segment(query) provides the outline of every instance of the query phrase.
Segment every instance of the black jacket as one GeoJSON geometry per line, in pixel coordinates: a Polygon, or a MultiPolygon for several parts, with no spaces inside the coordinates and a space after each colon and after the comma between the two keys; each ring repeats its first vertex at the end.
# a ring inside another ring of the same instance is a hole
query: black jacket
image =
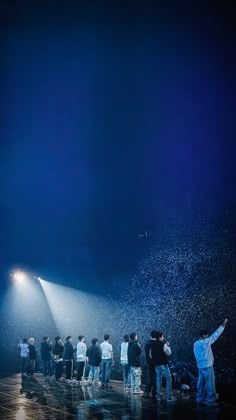
{"type": "Polygon", "coordinates": [[[86,354],[89,360],[88,359],[88,363],[92,366],[99,366],[102,360],[101,355],[101,350],[99,346],[98,345],[94,345],[92,344],[87,350],[86,354]]]}
{"type": "Polygon", "coordinates": [[[145,353],[146,363],[149,365],[154,365],[153,362],[153,360],[151,356],[151,346],[153,341],[157,341],[155,339],[151,339],[147,341],[145,345],[145,353]]]}
{"type": "Polygon", "coordinates": [[[73,347],[72,342],[71,344],[68,340],[65,344],[64,349],[64,360],[71,360],[73,359],[74,351],[75,351],[73,347]]]}
{"type": "Polygon", "coordinates": [[[56,355],[58,359],[61,359],[63,356],[64,349],[64,345],[59,343],[55,343],[55,344],[53,348],[53,354],[55,357],[56,355]]]}
{"type": "Polygon", "coordinates": [[[34,360],[37,358],[37,351],[35,347],[35,345],[29,344],[28,348],[29,352],[29,359],[34,360]]]}
{"type": "Polygon", "coordinates": [[[165,342],[158,340],[154,341],[154,339],[151,344],[151,348],[150,348],[152,360],[155,366],[166,365],[168,364],[169,357],[165,354],[164,350],[163,350],[165,342]]]}
{"type": "Polygon", "coordinates": [[[141,349],[137,341],[130,341],[128,347],[128,364],[131,366],[135,367],[139,367],[141,366],[140,357],[141,353],[141,349]]]}
{"type": "Polygon", "coordinates": [[[43,361],[49,361],[51,359],[51,355],[52,347],[49,343],[44,341],[44,342],[41,343],[41,357],[43,361]]]}

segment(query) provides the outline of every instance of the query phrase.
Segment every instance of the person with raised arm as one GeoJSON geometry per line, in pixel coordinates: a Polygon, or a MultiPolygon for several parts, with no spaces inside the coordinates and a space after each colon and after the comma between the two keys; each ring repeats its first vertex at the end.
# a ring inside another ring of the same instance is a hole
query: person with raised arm
{"type": "Polygon", "coordinates": [[[197,403],[204,403],[209,406],[217,405],[216,398],[216,392],[214,371],[213,366],[214,362],[214,358],[211,346],[220,336],[222,334],[227,323],[227,319],[225,319],[223,323],[219,327],[213,334],[209,336],[208,330],[204,329],[199,332],[199,338],[195,341],[194,346],[194,352],[195,358],[197,363],[199,376],[198,375],[197,395],[196,399],[197,403]]]}

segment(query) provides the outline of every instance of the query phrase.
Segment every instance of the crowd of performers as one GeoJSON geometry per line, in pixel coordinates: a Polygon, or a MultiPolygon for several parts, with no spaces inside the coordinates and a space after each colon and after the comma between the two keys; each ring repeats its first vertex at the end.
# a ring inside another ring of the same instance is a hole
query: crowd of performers
{"type": "MultiPolygon", "coordinates": [[[[66,382],[69,384],[86,385],[94,384],[103,388],[111,388],[110,379],[111,368],[114,364],[113,348],[110,342],[109,334],[105,334],[103,342],[99,343],[97,338],[93,338],[91,344],[88,349],[83,335],[79,335],[77,346],[73,347],[73,341],[71,336],[66,337],[65,343],[63,343],[61,337],[57,336],[53,344],[48,336],[44,337],[40,349],[44,378],[58,381],[62,380],[63,370],[65,365],[66,382]],[[90,367],[89,372],[85,379],[86,366],[90,367]],[[76,369],[77,375],[73,377],[76,369]],[[76,366],[73,365],[76,358],[76,366]]],[[[153,330],[150,338],[145,345],[145,356],[149,375],[143,398],[151,396],[159,401],[163,401],[162,386],[162,378],[165,377],[166,387],[166,402],[175,402],[172,392],[172,383],[170,370],[168,365],[171,349],[162,332],[153,330]]],[[[196,401],[200,404],[216,405],[216,394],[213,364],[214,359],[211,346],[222,333],[227,323],[227,318],[222,325],[211,335],[205,330],[201,330],[194,344],[194,353],[198,368],[198,381],[196,401]]],[[[137,334],[133,333],[125,335],[120,347],[120,360],[123,370],[123,390],[138,394],[143,394],[141,387],[141,350],[137,334]]],[[[34,338],[24,339],[18,344],[20,348],[22,377],[34,375],[36,360],[38,356],[34,338]]]]}

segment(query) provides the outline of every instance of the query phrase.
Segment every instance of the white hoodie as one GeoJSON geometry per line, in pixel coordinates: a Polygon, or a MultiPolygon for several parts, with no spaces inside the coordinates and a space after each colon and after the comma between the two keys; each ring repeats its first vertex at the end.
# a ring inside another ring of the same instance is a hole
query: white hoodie
{"type": "Polygon", "coordinates": [[[217,340],[224,330],[224,326],[220,326],[212,335],[204,339],[200,339],[195,342],[194,345],[194,353],[196,360],[198,368],[205,368],[210,367],[213,365],[214,361],[214,357],[212,352],[211,345],[217,340]]]}

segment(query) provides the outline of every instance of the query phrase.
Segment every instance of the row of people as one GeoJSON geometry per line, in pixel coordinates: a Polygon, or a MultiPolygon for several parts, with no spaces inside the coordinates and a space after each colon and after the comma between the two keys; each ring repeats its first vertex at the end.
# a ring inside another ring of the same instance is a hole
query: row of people
{"type": "MultiPolygon", "coordinates": [[[[101,366],[101,386],[111,388],[109,383],[111,368],[114,363],[113,350],[112,346],[109,341],[109,334],[105,334],[103,342],[99,345],[97,338],[93,338],[91,345],[87,348],[84,336],[79,336],[77,347],[73,347],[71,336],[67,336],[65,345],[59,336],[56,337],[54,345],[50,342],[49,337],[44,337],[41,347],[41,356],[43,364],[43,371],[44,377],[52,376],[55,369],[55,379],[60,381],[63,371],[63,362],[65,362],[66,370],[66,381],[69,383],[81,383],[85,378],[85,368],[87,363],[89,366],[89,374],[87,379],[87,383],[99,384],[101,366]],[[74,365],[74,356],[75,352],[77,363],[77,378],[73,381],[74,365]]],[[[162,378],[165,377],[167,402],[176,400],[172,395],[172,382],[170,370],[168,364],[169,358],[171,354],[171,349],[162,332],[153,330],[150,338],[145,345],[145,356],[148,367],[148,375],[144,398],[149,398],[150,394],[159,401],[163,400],[162,391],[162,378]]],[[[194,344],[194,353],[198,368],[199,373],[197,399],[198,404],[204,402],[209,405],[215,404],[216,396],[215,383],[213,365],[214,360],[211,346],[217,339],[223,331],[226,325],[227,321],[226,319],[221,326],[209,337],[207,330],[202,330],[199,335],[194,344]]],[[[143,394],[141,387],[141,349],[136,332],[129,335],[125,335],[124,340],[121,344],[120,355],[120,361],[123,368],[123,384],[125,390],[130,390],[136,394],[143,394]]],[[[29,340],[25,339],[18,345],[21,347],[22,373],[24,375],[26,371],[31,376],[34,372],[37,353],[34,343],[34,339],[30,338],[29,340]]]]}

